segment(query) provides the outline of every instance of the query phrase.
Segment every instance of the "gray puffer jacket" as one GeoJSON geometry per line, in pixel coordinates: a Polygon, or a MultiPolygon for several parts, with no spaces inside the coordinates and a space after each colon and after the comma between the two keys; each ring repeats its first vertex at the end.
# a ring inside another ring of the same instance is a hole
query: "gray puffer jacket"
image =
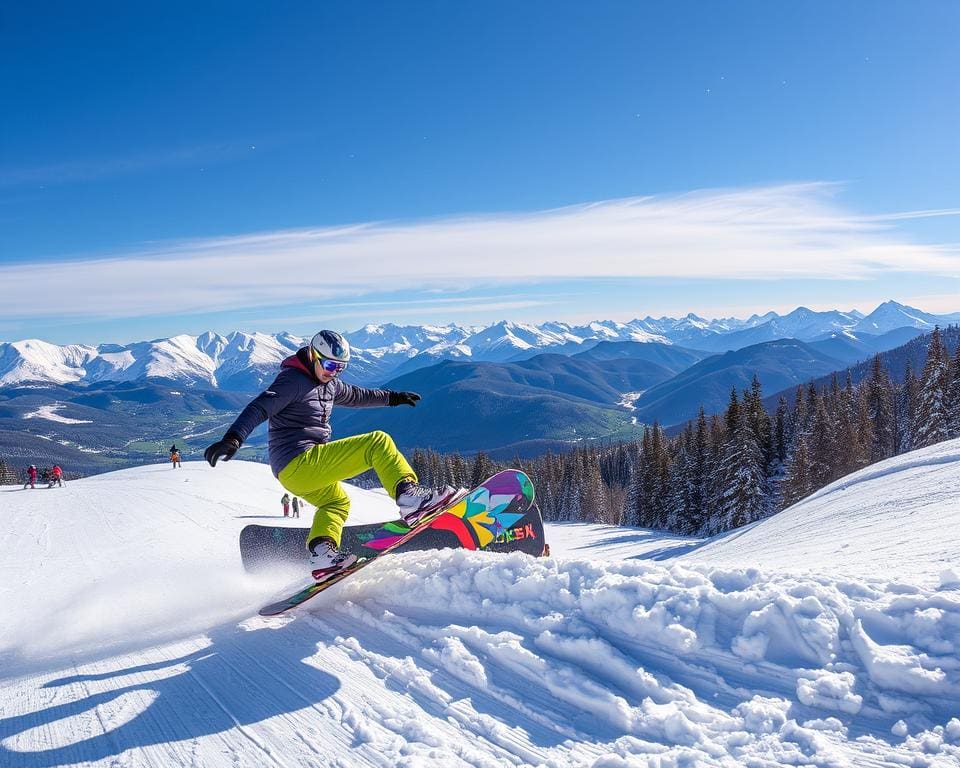
{"type": "Polygon", "coordinates": [[[317,445],[328,442],[333,434],[329,419],[334,405],[353,407],[372,407],[389,405],[390,390],[361,388],[335,378],[326,384],[321,384],[311,371],[306,347],[281,363],[281,371],[272,384],[245,407],[227,432],[242,444],[255,428],[269,419],[268,445],[271,469],[275,477],[293,459],[317,445]]]}

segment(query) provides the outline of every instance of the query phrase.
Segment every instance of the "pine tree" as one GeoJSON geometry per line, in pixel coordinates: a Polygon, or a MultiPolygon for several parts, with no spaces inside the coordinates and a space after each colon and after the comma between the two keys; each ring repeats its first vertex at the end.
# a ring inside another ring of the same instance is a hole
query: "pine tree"
{"type": "Polygon", "coordinates": [[[718,493],[715,510],[704,533],[713,533],[738,527],[763,517],[766,492],[762,453],[755,434],[745,419],[741,418],[725,448],[722,461],[718,469],[718,493]]]}
{"type": "Polygon", "coordinates": [[[811,493],[813,489],[811,477],[809,456],[805,435],[799,434],[787,463],[786,475],[783,485],[783,506],[787,507],[796,503],[811,493]]]}
{"type": "Polygon", "coordinates": [[[816,392],[811,403],[812,419],[811,426],[807,440],[811,481],[814,488],[820,488],[826,485],[835,478],[836,457],[834,453],[836,442],[834,437],[835,426],[827,411],[825,395],[816,392]]]}
{"type": "Polygon", "coordinates": [[[774,417],[773,438],[773,449],[774,459],[781,467],[786,464],[789,441],[789,426],[788,407],[786,398],[782,396],[779,398],[777,410],[774,417]]]}
{"type": "Polygon", "coordinates": [[[925,447],[947,439],[948,435],[947,391],[949,384],[949,359],[942,343],[939,327],[935,327],[927,352],[927,358],[921,375],[916,406],[916,425],[914,437],[914,447],[925,447]]]}
{"type": "Polygon", "coordinates": [[[657,516],[660,528],[667,529],[667,498],[669,491],[670,467],[671,461],[669,444],[659,423],[654,421],[654,462],[655,496],[657,508],[657,516]]]}
{"type": "Polygon", "coordinates": [[[947,392],[948,435],[952,438],[960,437],[960,345],[958,343],[951,367],[950,376],[950,381],[947,392]]]}
{"type": "Polygon", "coordinates": [[[455,453],[450,459],[450,478],[449,482],[455,487],[460,488],[465,488],[469,486],[472,478],[466,461],[460,453],[455,453]]]}
{"type": "Polygon", "coordinates": [[[669,481],[669,459],[662,430],[656,421],[652,427],[645,428],[641,446],[641,451],[634,474],[634,479],[627,497],[627,508],[624,518],[633,520],[633,524],[642,527],[663,529],[666,519],[666,497],[669,481]]]}
{"type": "Polygon", "coordinates": [[[432,486],[439,486],[444,484],[444,471],[442,458],[438,452],[430,450],[428,456],[428,479],[425,484],[432,486]]]}
{"type": "Polygon", "coordinates": [[[708,503],[709,479],[711,470],[710,459],[709,432],[703,406],[701,404],[693,436],[693,443],[689,455],[689,463],[687,471],[689,487],[689,503],[686,526],[687,532],[694,533],[700,530],[704,526],[708,513],[708,503]]]}
{"type": "Polygon", "coordinates": [[[909,360],[907,360],[905,369],[904,380],[897,399],[897,406],[895,411],[897,427],[897,445],[898,453],[903,453],[912,450],[915,446],[916,408],[918,396],[919,383],[909,360]]]}
{"type": "Polygon", "coordinates": [[[867,389],[864,385],[854,391],[854,405],[856,416],[856,427],[858,438],[858,451],[855,468],[859,469],[872,463],[872,447],[875,443],[873,422],[871,418],[867,395],[867,389]]]}
{"type": "Polygon", "coordinates": [[[771,433],[771,420],[764,407],[763,402],[761,385],[758,377],[754,374],[750,390],[744,393],[744,414],[747,424],[753,433],[761,455],[761,468],[765,476],[773,459],[773,443],[771,433]]]}
{"type": "Polygon", "coordinates": [[[629,510],[625,517],[631,520],[633,525],[641,527],[651,527],[654,517],[652,498],[653,479],[650,471],[652,447],[652,433],[650,427],[645,427],[642,438],[640,452],[634,473],[634,477],[628,497],[629,510]]]}
{"type": "Polygon", "coordinates": [[[731,391],[727,409],[724,416],[724,420],[726,431],[728,438],[734,434],[740,422],[741,416],[737,390],[734,386],[731,391]]]}
{"type": "Polygon", "coordinates": [[[878,354],[873,359],[870,378],[865,383],[865,398],[867,411],[872,427],[872,438],[870,442],[869,459],[871,463],[885,459],[894,455],[896,450],[896,427],[894,415],[894,392],[892,384],[878,354]]]}
{"type": "Polygon", "coordinates": [[[582,480],[580,488],[580,506],[584,521],[596,523],[606,523],[610,521],[610,511],[607,506],[607,496],[606,489],[601,476],[598,458],[594,450],[585,449],[581,458],[581,471],[582,480]]]}
{"type": "Polygon", "coordinates": [[[470,487],[475,487],[479,485],[486,479],[497,472],[497,467],[487,454],[481,451],[477,453],[474,459],[471,475],[470,487]]]}
{"type": "Polygon", "coordinates": [[[805,388],[802,385],[797,387],[791,421],[791,426],[789,438],[792,443],[799,434],[803,434],[807,432],[808,426],[808,407],[805,388]]]}
{"type": "Polygon", "coordinates": [[[664,528],[672,532],[681,533],[688,532],[691,502],[691,490],[690,473],[691,467],[689,442],[683,438],[676,442],[676,451],[671,460],[665,495],[664,511],[665,521],[664,528]]]}
{"type": "Polygon", "coordinates": [[[8,464],[0,457],[0,484],[4,485],[17,483],[17,474],[13,467],[8,464]]]}
{"type": "Polygon", "coordinates": [[[581,497],[582,479],[577,470],[574,454],[568,454],[564,460],[564,469],[558,508],[558,519],[562,521],[577,521],[582,519],[581,497]]]}
{"type": "Polygon", "coordinates": [[[833,477],[840,477],[857,470],[865,464],[867,449],[864,447],[860,432],[859,404],[849,371],[848,371],[844,388],[835,395],[835,409],[836,407],[834,442],[832,449],[833,477]]]}
{"type": "Polygon", "coordinates": [[[425,452],[419,448],[415,448],[412,454],[410,464],[414,471],[422,482],[425,482],[425,474],[427,470],[427,462],[425,452]]]}
{"type": "MultiPolygon", "coordinates": [[[[544,506],[549,509],[550,519],[559,519],[563,477],[563,465],[562,456],[550,453],[547,458],[545,476],[545,494],[542,498],[544,506]]],[[[535,485],[538,497],[540,497],[539,486],[535,485]]]]}

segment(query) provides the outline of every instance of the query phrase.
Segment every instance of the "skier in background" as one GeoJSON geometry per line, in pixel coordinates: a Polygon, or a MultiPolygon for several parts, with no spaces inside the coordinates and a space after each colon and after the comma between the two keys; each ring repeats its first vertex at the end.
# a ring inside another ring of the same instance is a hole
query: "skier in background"
{"type": "Polygon", "coordinates": [[[62,469],[56,463],[51,470],[49,486],[52,488],[55,484],[62,488],[64,482],[62,481],[63,473],[62,469]]]}
{"type": "Polygon", "coordinates": [[[299,498],[295,496],[292,500],[292,518],[300,518],[300,503],[299,498]]]}
{"type": "Polygon", "coordinates": [[[290,497],[288,493],[284,493],[281,499],[282,508],[284,517],[288,517],[289,511],[290,497]]]}
{"type": "Polygon", "coordinates": [[[181,467],[180,453],[179,450],[173,450],[170,456],[173,468],[181,467]]]}
{"type": "Polygon", "coordinates": [[[27,470],[28,478],[24,485],[25,490],[29,484],[30,489],[35,489],[36,485],[37,477],[37,469],[35,465],[31,464],[27,470]]]}
{"type": "Polygon", "coordinates": [[[421,396],[416,393],[364,388],[346,383],[338,378],[350,361],[350,344],[338,333],[324,329],[313,336],[310,343],[282,362],[280,372],[272,384],[245,407],[221,440],[207,447],[203,457],[214,467],[219,459],[229,460],[258,425],[269,420],[268,445],[271,469],[284,488],[317,507],[307,541],[313,578],[321,581],[355,563],[357,555],[339,551],[342,529],[349,514],[350,500],[341,482],[373,467],[383,487],[394,496],[405,522],[414,528],[424,516],[451,502],[458,492],[449,485],[436,490],[421,486],[414,471],[388,434],[377,431],[331,441],[330,415],[335,405],[353,407],[415,405],[421,396]]]}

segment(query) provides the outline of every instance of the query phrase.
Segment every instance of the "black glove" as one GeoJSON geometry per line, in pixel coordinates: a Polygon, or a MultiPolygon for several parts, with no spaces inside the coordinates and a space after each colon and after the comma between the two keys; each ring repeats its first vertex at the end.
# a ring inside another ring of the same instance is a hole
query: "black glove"
{"type": "Polygon", "coordinates": [[[394,407],[400,405],[404,405],[415,406],[417,401],[421,399],[420,395],[414,392],[409,392],[405,391],[401,392],[397,392],[391,391],[389,394],[389,406],[394,407]]]}
{"type": "Polygon", "coordinates": [[[230,460],[240,448],[241,442],[238,436],[234,433],[227,433],[224,438],[208,447],[204,452],[204,458],[213,468],[221,457],[224,461],[230,460]]]}

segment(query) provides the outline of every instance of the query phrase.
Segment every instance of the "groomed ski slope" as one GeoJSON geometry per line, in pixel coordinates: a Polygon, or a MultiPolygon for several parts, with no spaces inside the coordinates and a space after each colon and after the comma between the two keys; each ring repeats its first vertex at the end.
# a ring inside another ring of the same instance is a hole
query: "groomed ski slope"
{"type": "MultiPolygon", "coordinates": [[[[237,533],[248,522],[277,522],[281,490],[265,466],[250,463],[158,465],[101,475],[53,489],[0,488],[0,766],[198,766],[688,766],[960,766],[960,440],[891,460],[850,476],[770,520],[707,542],[607,526],[548,525],[552,558],[446,551],[386,557],[284,619],[259,619],[255,609],[292,575],[263,580],[243,575],[236,551],[237,533]]],[[[352,490],[356,522],[390,518],[393,506],[383,493],[352,490]]]]}

